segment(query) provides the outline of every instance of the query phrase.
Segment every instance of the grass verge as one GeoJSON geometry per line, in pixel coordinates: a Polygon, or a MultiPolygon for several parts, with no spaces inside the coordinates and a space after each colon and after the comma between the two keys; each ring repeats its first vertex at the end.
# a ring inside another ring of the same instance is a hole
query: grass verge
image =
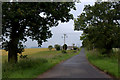
{"type": "Polygon", "coordinates": [[[118,59],[115,57],[114,56],[108,57],[105,56],[100,54],[100,53],[95,50],[96,51],[91,51],[85,50],[87,54],[88,61],[95,66],[106,73],[111,75],[116,78],[120,78],[120,74],[118,74],[118,59]]]}
{"type": "Polygon", "coordinates": [[[80,51],[79,51],[76,53],[75,53],[71,50],[66,52],[68,53],[66,54],[62,54],[61,51],[44,51],[40,52],[30,55],[28,59],[18,60],[20,61],[16,64],[12,64],[6,63],[8,62],[3,63],[3,67],[2,71],[3,71],[2,75],[3,79],[8,78],[35,78],[39,75],[48,70],[54,66],[62,61],[63,61],[70,58],[71,57],[75,55],[79,54],[80,51]]]}

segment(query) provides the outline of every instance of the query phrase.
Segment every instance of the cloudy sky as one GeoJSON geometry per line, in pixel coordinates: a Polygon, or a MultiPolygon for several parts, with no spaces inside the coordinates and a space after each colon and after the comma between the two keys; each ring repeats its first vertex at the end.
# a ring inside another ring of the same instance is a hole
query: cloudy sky
{"type": "MultiPolygon", "coordinates": [[[[49,45],[53,45],[54,46],[56,44],[63,45],[64,43],[63,37],[62,39],[63,34],[66,34],[67,36],[65,43],[69,46],[72,46],[73,43],[78,46],[81,46],[82,44],[80,40],[80,36],[82,33],[82,31],[74,31],[74,21],[72,20],[68,21],[70,22],[64,23],[60,23],[57,27],[53,27],[52,26],[51,31],[53,35],[50,39],[47,40],[47,42],[44,42],[41,47],[48,47],[49,45]]],[[[70,14],[71,13],[72,13],[74,17],[74,18],[78,18],[76,17],[81,14],[84,8],[84,5],[89,5],[87,4],[93,5],[95,1],[93,0],[89,1],[91,2],[86,1],[85,3],[85,1],[81,1],[81,3],[76,3],[76,9],[78,10],[73,11],[75,10],[71,10],[70,14]]],[[[25,44],[26,44],[27,48],[35,47],[39,46],[38,45],[36,41],[33,41],[29,39],[28,40],[25,44]]]]}

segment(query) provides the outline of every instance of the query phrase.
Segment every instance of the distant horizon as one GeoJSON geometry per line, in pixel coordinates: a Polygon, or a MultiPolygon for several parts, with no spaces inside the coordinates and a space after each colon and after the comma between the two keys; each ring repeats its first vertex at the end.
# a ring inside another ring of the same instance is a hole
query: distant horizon
{"type": "MultiPolygon", "coordinates": [[[[49,48],[47,47],[40,47],[35,46],[31,47],[25,47],[28,48],[49,48]]],[[[72,45],[67,45],[70,46],[74,46],[72,45]]],[[[80,47],[82,46],[78,46],[76,47],[80,47]]],[[[53,44],[52,46],[54,47],[53,44]]],[[[62,46],[61,44],[60,46],[62,46]]],[[[58,45],[59,45],[59,44],[58,43],[58,45]]],[[[75,46],[76,46],[76,45],[75,44],[75,46]]]]}

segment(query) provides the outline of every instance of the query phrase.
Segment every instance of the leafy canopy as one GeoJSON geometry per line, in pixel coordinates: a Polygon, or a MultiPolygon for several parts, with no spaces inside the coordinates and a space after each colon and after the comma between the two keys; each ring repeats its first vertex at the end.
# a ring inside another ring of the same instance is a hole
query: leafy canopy
{"type": "Polygon", "coordinates": [[[71,19],[73,19],[73,15],[69,13],[73,8],[75,11],[75,4],[71,2],[69,3],[65,3],[61,2],[57,3],[51,2],[47,3],[41,2],[35,3],[37,2],[28,2],[24,3],[22,2],[20,3],[16,2],[14,3],[6,2],[2,4],[2,32],[3,44],[3,48],[8,51],[11,46],[11,45],[14,40],[14,44],[18,45],[17,46],[17,50],[19,54],[20,53],[22,52],[24,47],[23,48],[22,42],[26,42],[28,37],[33,40],[37,40],[39,46],[41,46],[43,42],[48,41],[46,40],[52,36],[50,29],[50,27],[56,26],[60,23],[58,22],[67,22],[71,19]]]}
{"type": "Polygon", "coordinates": [[[67,50],[67,44],[64,44],[63,46],[63,50],[67,50]]]}
{"type": "Polygon", "coordinates": [[[54,48],[58,51],[60,50],[60,45],[56,44],[55,46],[54,44],[54,48]]]}
{"type": "Polygon", "coordinates": [[[92,6],[88,5],[85,6],[84,11],[74,22],[75,22],[75,30],[82,30],[83,32],[82,37],[81,35],[81,40],[83,40],[83,45],[85,46],[101,48],[110,49],[113,47],[117,47],[119,46],[120,48],[120,44],[117,42],[120,42],[120,37],[119,39],[120,31],[120,24],[118,20],[120,20],[120,2],[96,2],[95,5],[92,6]]]}

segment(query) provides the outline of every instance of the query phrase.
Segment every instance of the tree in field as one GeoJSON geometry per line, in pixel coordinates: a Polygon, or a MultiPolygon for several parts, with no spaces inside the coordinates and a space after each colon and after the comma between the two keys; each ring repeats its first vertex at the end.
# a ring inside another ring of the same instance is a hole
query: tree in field
{"type": "Polygon", "coordinates": [[[12,62],[13,63],[17,62],[17,53],[22,53],[24,47],[22,43],[27,41],[27,37],[28,37],[33,40],[37,40],[39,46],[41,46],[43,42],[48,41],[46,40],[52,36],[52,35],[50,30],[48,29],[53,26],[57,26],[59,23],[60,22],[67,22],[71,19],[73,19],[73,15],[69,13],[73,8],[75,11],[75,4],[71,2],[72,3],[56,3],[52,2],[48,3],[40,2],[39,3],[33,2],[34,3],[29,2],[25,3],[21,2],[21,3],[16,2],[14,3],[6,2],[2,4],[2,34],[1,36],[3,40],[3,50],[4,48],[7,52],[8,50],[8,62],[12,62]]]}
{"type": "Polygon", "coordinates": [[[73,49],[75,45],[73,42],[73,49]]]}
{"type": "Polygon", "coordinates": [[[54,48],[58,51],[60,50],[60,45],[56,44],[55,46],[54,44],[54,48]]]}
{"type": "Polygon", "coordinates": [[[74,21],[75,23],[75,30],[83,30],[83,35],[81,36],[81,40],[83,40],[83,44],[84,46],[88,46],[92,48],[95,48],[104,49],[106,50],[102,53],[110,53],[110,52],[114,46],[119,46],[120,48],[120,36],[119,38],[120,34],[120,24],[118,20],[120,20],[120,2],[96,2],[94,6],[86,5],[84,9],[84,12],[74,21]]]}
{"type": "Polygon", "coordinates": [[[53,48],[52,44],[51,46],[50,44],[48,47],[49,50],[52,50],[53,48]]]}
{"type": "Polygon", "coordinates": [[[63,47],[64,50],[67,50],[67,44],[64,44],[63,47]]]}

